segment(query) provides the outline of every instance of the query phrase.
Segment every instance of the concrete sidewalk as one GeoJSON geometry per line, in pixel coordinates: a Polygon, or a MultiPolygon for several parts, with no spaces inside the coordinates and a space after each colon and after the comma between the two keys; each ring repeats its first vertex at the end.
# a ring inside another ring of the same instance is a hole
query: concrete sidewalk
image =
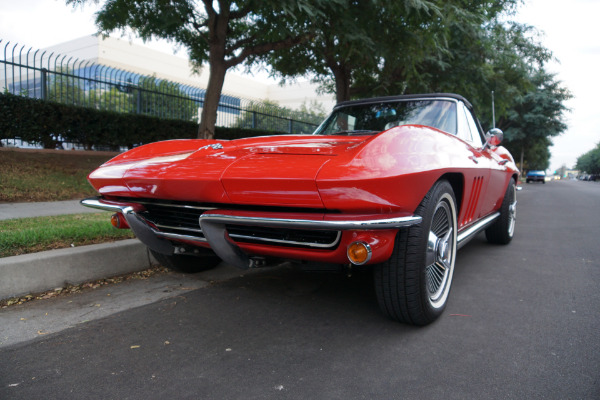
{"type": "Polygon", "coordinates": [[[116,242],[53,250],[10,257],[0,258],[0,299],[8,298],[63,287],[67,284],[77,284],[92,280],[101,279],[143,270],[157,264],[143,244],[135,238],[116,242]]]}
{"type": "Polygon", "coordinates": [[[45,216],[49,216],[84,213],[93,213],[102,212],[102,211],[82,206],[79,202],[79,200],[66,200],[68,201],[45,202],[11,203],[0,204],[0,220],[45,216]]]}
{"type": "MultiPolygon", "coordinates": [[[[63,286],[67,283],[75,284],[143,270],[152,266],[155,261],[150,255],[145,246],[135,238],[116,242],[53,250],[10,257],[0,258],[0,299],[48,290],[63,286]]],[[[0,204],[0,220],[45,216],[60,215],[103,211],[88,208],[80,205],[78,199],[70,201],[0,204]]]]}

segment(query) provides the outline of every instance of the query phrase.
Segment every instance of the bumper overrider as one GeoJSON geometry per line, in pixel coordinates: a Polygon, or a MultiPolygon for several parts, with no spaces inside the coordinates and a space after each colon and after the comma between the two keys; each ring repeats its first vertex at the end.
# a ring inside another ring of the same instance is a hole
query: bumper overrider
{"type": "MultiPolygon", "coordinates": [[[[346,214],[308,214],[302,215],[271,212],[209,208],[181,205],[173,206],[183,210],[194,209],[198,216],[196,229],[187,228],[192,234],[173,233],[163,229],[144,215],[149,207],[144,201],[113,200],[100,197],[93,197],[82,200],[81,204],[88,207],[114,212],[123,217],[138,239],[152,250],[164,254],[171,255],[177,252],[173,242],[181,242],[209,246],[222,260],[239,268],[246,269],[257,266],[256,259],[241,248],[252,246],[238,243],[231,238],[241,238],[245,236],[228,231],[238,227],[253,227],[279,230],[292,229],[309,232],[318,231],[338,231],[336,245],[344,233],[352,232],[352,239],[348,246],[348,254],[351,254],[351,246],[359,245],[366,256],[359,262],[355,261],[348,255],[350,261],[359,265],[368,263],[371,259],[372,247],[378,247],[383,242],[376,232],[387,232],[393,235],[395,230],[421,223],[421,217],[407,213],[393,214],[350,215],[346,214]]],[[[307,253],[313,252],[313,259],[317,259],[323,250],[322,245],[312,244],[310,249],[301,250],[307,253]]],[[[281,247],[294,242],[269,239],[264,239],[269,244],[278,246],[279,254],[282,254],[281,247]]],[[[391,249],[389,239],[385,247],[391,249]]],[[[291,253],[298,249],[290,249],[291,253]]]]}

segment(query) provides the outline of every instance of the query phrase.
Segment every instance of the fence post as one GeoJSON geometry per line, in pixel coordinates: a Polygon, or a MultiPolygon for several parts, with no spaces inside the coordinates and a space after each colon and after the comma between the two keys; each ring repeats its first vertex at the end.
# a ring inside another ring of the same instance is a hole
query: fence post
{"type": "Polygon", "coordinates": [[[288,129],[290,134],[294,133],[293,132],[293,119],[290,118],[289,121],[289,127],[288,129]]]}
{"type": "Polygon", "coordinates": [[[138,88],[137,87],[136,94],[136,114],[141,114],[142,107],[141,104],[141,90],[138,88]]]}
{"type": "Polygon", "coordinates": [[[41,71],[41,93],[43,101],[48,99],[47,77],[48,69],[42,68],[41,71]]]}

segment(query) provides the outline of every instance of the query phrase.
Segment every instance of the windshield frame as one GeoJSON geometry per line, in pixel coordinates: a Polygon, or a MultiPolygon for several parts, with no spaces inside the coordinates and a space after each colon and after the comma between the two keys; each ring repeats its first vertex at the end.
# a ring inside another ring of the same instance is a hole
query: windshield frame
{"type": "Polygon", "coordinates": [[[455,132],[443,131],[456,136],[458,129],[458,119],[459,103],[463,103],[468,109],[470,104],[460,96],[454,95],[426,96],[428,95],[408,95],[404,96],[398,96],[378,98],[350,101],[339,103],[334,107],[332,111],[328,116],[315,130],[312,135],[337,136],[362,135],[371,135],[382,132],[386,129],[377,131],[360,129],[361,130],[341,130],[332,134],[322,133],[329,125],[332,119],[336,116],[337,112],[347,107],[364,106],[392,103],[430,101],[448,101],[454,103],[455,107],[455,132]]]}

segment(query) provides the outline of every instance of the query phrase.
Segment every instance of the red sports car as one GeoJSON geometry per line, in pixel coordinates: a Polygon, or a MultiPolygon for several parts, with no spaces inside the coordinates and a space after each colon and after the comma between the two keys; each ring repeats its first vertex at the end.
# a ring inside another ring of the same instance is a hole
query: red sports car
{"type": "Polygon", "coordinates": [[[513,237],[516,212],[516,183],[519,172],[510,153],[500,145],[503,133],[495,128],[485,135],[469,102],[456,94],[427,94],[377,98],[339,103],[313,135],[272,136],[231,140],[177,140],[154,143],[135,148],[112,159],[91,173],[88,179],[101,196],[83,200],[83,205],[116,212],[111,220],[117,228],[131,228],[162,264],[181,270],[193,271],[214,266],[222,260],[243,269],[267,265],[284,260],[320,268],[372,268],[377,296],[383,312],[392,318],[410,324],[423,325],[433,321],[442,313],[450,292],[457,250],[483,229],[491,243],[508,244],[513,237]]]}

